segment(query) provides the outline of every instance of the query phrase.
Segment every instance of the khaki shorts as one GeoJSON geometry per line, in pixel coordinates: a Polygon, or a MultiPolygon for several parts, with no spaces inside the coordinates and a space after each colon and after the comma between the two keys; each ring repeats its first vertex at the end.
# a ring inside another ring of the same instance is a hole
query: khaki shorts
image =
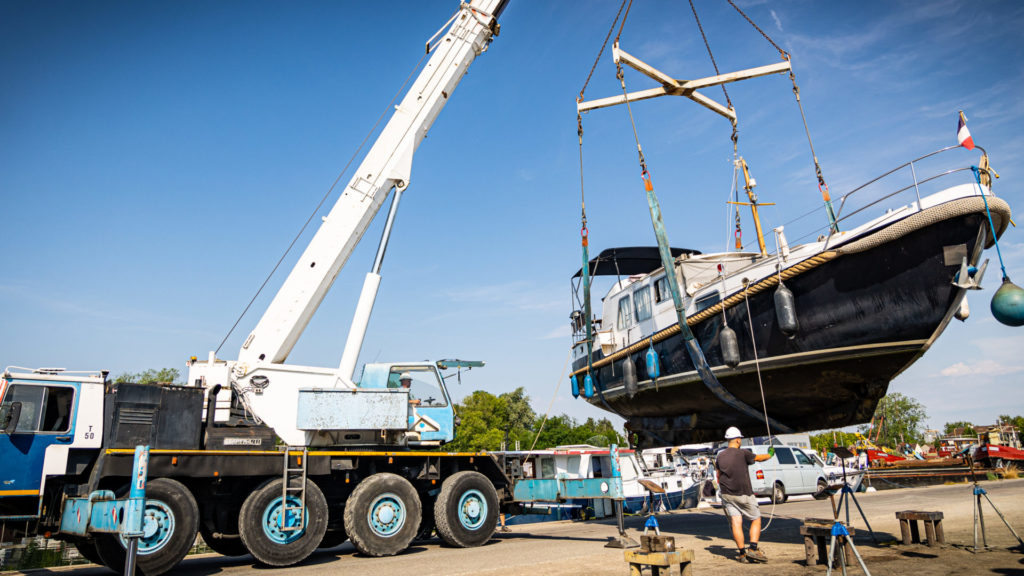
{"type": "Polygon", "coordinates": [[[727,516],[742,516],[748,520],[760,519],[760,510],[755,496],[751,495],[732,495],[722,494],[721,497],[723,503],[723,507],[727,516]]]}

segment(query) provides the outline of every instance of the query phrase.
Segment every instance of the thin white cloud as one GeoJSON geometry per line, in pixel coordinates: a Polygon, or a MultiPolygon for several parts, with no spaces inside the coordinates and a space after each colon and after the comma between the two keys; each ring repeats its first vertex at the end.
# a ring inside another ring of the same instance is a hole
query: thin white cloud
{"type": "Polygon", "coordinates": [[[780,19],[775,10],[770,10],[770,14],[775,23],[776,27],[780,32],[784,30],[780,19]]]}
{"type": "Polygon", "coordinates": [[[1007,366],[991,360],[983,360],[973,363],[958,362],[940,371],[940,375],[948,377],[969,376],[997,376],[1009,374],[1024,370],[1024,366],[1007,366]]]}

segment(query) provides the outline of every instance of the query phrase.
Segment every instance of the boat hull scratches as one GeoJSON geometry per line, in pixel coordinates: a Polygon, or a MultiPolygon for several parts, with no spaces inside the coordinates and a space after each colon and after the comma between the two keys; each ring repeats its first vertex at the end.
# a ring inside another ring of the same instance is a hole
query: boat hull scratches
{"type": "MultiPolygon", "coordinates": [[[[965,292],[951,284],[960,264],[947,257],[947,248],[966,254],[973,265],[980,257],[984,214],[973,213],[938,222],[871,249],[838,257],[786,281],[796,300],[800,332],[789,339],[777,327],[772,290],[765,290],[724,312],[738,338],[742,363],[734,370],[724,365],[719,338],[723,323],[721,313],[692,326],[692,330],[721,383],[743,402],[761,410],[762,402],[754,355],[755,340],[767,414],[795,430],[806,431],[846,426],[868,421],[891,380],[923,354],[949,321],[965,292]],[[753,340],[747,313],[748,302],[754,328],[753,340]]],[[[648,378],[642,350],[630,356],[642,385],[633,399],[624,394],[622,358],[594,370],[600,392],[588,401],[628,419],[630,428],[639,434],[641,447],[718,440],[726,427],[734,425],[759,430],[765,422],[745,415],[719,401],[700,381],[679,334],[655,343],[665,375],[655,383],[648,378]]],[[[586,369],[585,359],[574,361],[574,370],[586,369]]],[[[604,357],[597,349],[594,362],[604,357]]]]}

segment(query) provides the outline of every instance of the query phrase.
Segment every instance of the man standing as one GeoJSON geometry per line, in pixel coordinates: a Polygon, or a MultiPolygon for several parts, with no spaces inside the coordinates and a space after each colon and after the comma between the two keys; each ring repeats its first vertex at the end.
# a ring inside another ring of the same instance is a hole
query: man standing
{"type": "Polygon", "coordinates": [[[717,455],[715,466],[718,473],[718,478],[724,510],[730,521],[732,534],[738,550],[737,561],[746,559],[753,562],[765,562],[767,559],[763,551],[757,549],[761,526],[760,511],[750,483],[748,468],[750,464],[771,459],[774,455],[774,447],[769,447],[768,454],[756,455],[750,451],[741,449],[742,435],[737,427],[729,427],[724,435],[728,443],[728,447],[717,455]],[[750,549],[746,550],[744,545],[743,522],[744,517],[751,521],[750,532],[750,549]]]}

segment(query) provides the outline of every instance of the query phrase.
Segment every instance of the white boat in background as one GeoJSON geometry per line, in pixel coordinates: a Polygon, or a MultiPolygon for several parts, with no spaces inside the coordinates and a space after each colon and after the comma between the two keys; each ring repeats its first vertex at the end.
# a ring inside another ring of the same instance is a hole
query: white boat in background
{"type": "MultiPolygon", "coordinates": [[[[668,466],[652,467],[645,464],[635,451],[621,448],[618,452],[620,471],[625,499],[623,509],[626,514],[641,514],[696,507],[699,499],[703,476],[698,474],[696,480],[689,469],[677,466],[674,461],[668,466]]],[[[502,451],[493,453],[500,459],[510,455],[522,459],[521,478],[549,479],[554,478],[596,478],[611,477],[612,471],[610,449],[587,445],[567,445],[548,450],[520,451],[502,451]]],[[[533,503],[526,507],[524,513],[506,518],[507,525],[559,520],[577,520],[609,517],[614,515],[613,501],[600,499],[570,499],[560,503],[533,503]]]]}
{"type": "Polygon", "coordinates": [[[829,453],[826,458],[822,458],[815,450],[803,449],[815,462],[821,466],[825,473],[831,490],[837,490],[841,489],[845,481],[854,492],[858,491],[867,471],[866,464],[862,467],[857,457],[848,459],[844,462],[836,454],[829,453]]]}

